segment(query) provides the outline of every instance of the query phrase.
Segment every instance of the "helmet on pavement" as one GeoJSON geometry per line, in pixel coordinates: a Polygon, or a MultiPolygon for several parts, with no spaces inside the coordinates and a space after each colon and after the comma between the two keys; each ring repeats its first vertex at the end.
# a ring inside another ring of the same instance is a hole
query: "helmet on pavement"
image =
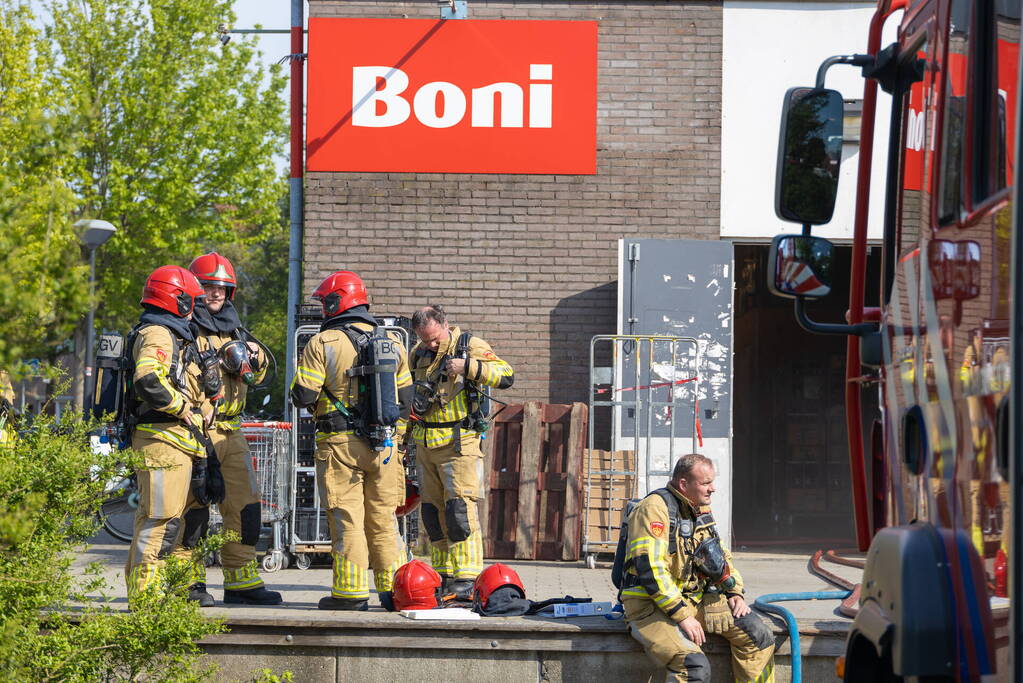
{"type": "Polygon", "coordinates": [[[221,285],[227,289],[227,298],[232,300],[237,284],[235,273],[233,266],[227,258],[215,252],[210,252],[194,259],[188,268],[196,277],[202,285],[221,285]]]}
{"type": "Polygon", "coordinates": [[[439,594],[442,582],[440,575],[428,564],[420,560],[412,560],[398,569],[395,574],[393,585],[393,597],[394,605],[397,610],[411,610],[432,609],[440,606],[439,594]]]}
{"type": "Polygon", "coordinates": [[[525,589],[518,574],[510,567],[501,563],[496,563],[483,570],[476,578],[472,592],[474,606],[481,608],[486,608],[491,595],[498,589],[510,586],[518,590],[521,598],[525,598],[525,589]]]}
{"type": "Polygon", "coordinates": [[[141,304],[148,304],[164,310],[180,317],[185,317],[192,312],[196,299],[204,296],[203,288],[193,274],[180,266],[167,265],[158,268],[152,272],[145,282],[141,304]]]}
{"type": "Polygon", "coordinates": [[[405,498],[402,504],[397,507],[395,513],[398,518],[403,517],[409,514],[420,506],[421,498],[418,486],[414,483],[406,479],[405,492],[405,498]]]}
{"type": "Polygon", "coordinates": [[[320,301],[323,307],[324,318],[330,318],[358,305],[368,304],[368,295],[364,283],[358,275],[350,271],[337,271],[325,278],[313,293],[311,297],[320,301]]]}

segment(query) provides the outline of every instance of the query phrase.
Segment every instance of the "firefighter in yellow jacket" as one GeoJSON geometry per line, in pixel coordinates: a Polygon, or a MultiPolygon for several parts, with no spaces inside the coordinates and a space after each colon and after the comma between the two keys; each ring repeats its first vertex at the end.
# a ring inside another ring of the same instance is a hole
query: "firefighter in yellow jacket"
{"type": "MultiPolygon", "coordinates": [[[[255,546],[259,539],[262,525],[262,514],[257,480],[247,443],[241,430],[241,414],[245,404],[248,385],[262,382],[267,370],[267,356],[242,327],[233,300],[237,284],[233,266],[227,258],[213,251],[194,259],[188,268],[202,284],[205,298],[196,304],[192,323],[203,364],[212,366],[219,375],[222,393],[215,405],[216,415],[210,434],[219,459],[226,486],[225,499],[219,506],[225,529],[238,534],[239,540],[225,544],[220,553],[224,582],[224,602],[228,604],[276,605],[282,602],[281,593],[267,590],[257,570],[255,546]]],[[[197,525],[204,532],[208,526],[209,507],[195,509],[186,514],[186,535],[197,525]]]]}
{"type": "Polygon", "coordinates": [[[709,662],[701,649],[708,633],[720,634],[730,643],[732,672],[736,682],[773,681],[774,634],[744,601],[742,579],[734,567],[729,553],[722,547],[709,508],[716,473],[710,459],[695,453],[679,458],[667,487],[654,492],[639,502],[628,517],[628,543],[625,559],[625,571],[620,597],[631,633],[652,659],[667,670],[667,681],[710,682],[709,662]]]}
{"type": "Polygon", "coordinates": [[[15,416],[14,403],[15,395],[9,374],[6,370],[0,370],[0,448],[13,443],[16,433],[13,424],[15,416]]]}
{"type": "Polygon", "coordinates": [[[483,568],[483,542],[476,503],[483,495],[483,454],[481,450],[481,435],[488,428],[485,419],[486,387],[505,389],[513,385],[513,367],[496,356],[487,341],[451,327],[441,306],[433,305],[417,310],[412,319],[413,328],[420,340],[410,354],[415,390],[413,409],[417,418],[410,425],[416,446],[416,458],[422,502],[422,521],[431,542],[431,564],[445,581],[445,592],[466,600],[470,595],[473,582],[483,568]]]}
{"type": "Polygon", "coordinates": [[[370,567],[381,605],[393,612],[393,573],[409,559],[394,511],[405,499],[404,467],[395,442],[408,416],[412,383],[404,347],[396,337],[381,337],[373,333],[378,324],[369,313],[367,292],[361,279],[353,272],[339,271],[328,276],[311,296],[321,302],[325,319],[318,334],[311,338],[302,352],[290,393],[294,405],[312,410],[316,419],[316,474],[321,497],[327,509],[333,559],[333,583],[330,594],[319,601],[320,610],[368,610],[370,567]]]}
{"type": "MultiPolygon", "coordinates": [[[[207,459],[205,431],[214,413],[208,396],[212,391],[205,381],[188,320],[203,291],[195,276],[179,266],[164,266],[155,270],[146,281],[141,304],[145,310],[128,340],[133,365],[132,382],[126,401],[133,422],[132,447],[143,453],[146,468],[137,472],[140,497],[125,573],[130,601],[140,590],[159,583],[163,558],[173,554],[187,561],[196,538],[185,538],[185,510],[219,501],[224,492],[215,457],[207,459]]],[[[194,579],[188,597],[204,606],[213,606],[202,579],[204,568],[193,565],[194,579]]]]}

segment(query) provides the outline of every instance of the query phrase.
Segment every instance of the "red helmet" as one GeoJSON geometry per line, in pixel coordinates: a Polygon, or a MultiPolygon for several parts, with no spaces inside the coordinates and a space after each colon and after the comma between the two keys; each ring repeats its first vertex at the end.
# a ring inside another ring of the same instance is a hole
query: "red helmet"
{"type": "Polygon", "coordinates": [[[358,305],[368,304],[368,296],[364,283],[358,275],[350,271],[337,271],[325,278],[310,297],[320,301],[323,307],[324,317],[332,317],[358,305]]]}
{"type": "Polygon", "coordinates": [[[409,610],[432,609],[440,606],[439,593],[442,582],[440,575],[428,564],[420,560],[412,560],[398,569],[394,575],[393,590],[393,597],[394,605],[397,610],[409,610]]]}
{"type": "Polygon", "coordinates": [[[403,517],[409,514],[419,507],[421,499],[418,485],[406,479],[406,490],[405,499],[403,503],[397,507],[395,513],[397,517],[403,517]]]}
{"type": "Polygon", "coordinates": [[[486,568],[476,578],[472,592],[474,605],[480,607],[486,607],[492,593],[502,587],[511,586],[518,590],[521,598],[525,598],[525,589],[518,574],[510,567],[501,563],[496,563],[486,568]]]}
{"type": "Polygon", "coordinates": [[[148,304],[160,308],[180,317],[184,317],[192,312],[196,299],[205,295],[201,286],[194,274],[179,266],[167,265],[158,268],[151,273],[144,286],[141,304],[148,304]]]}
{"type": "Polygon", "coordinates": [[[229,260],[216,252],[210,252],[194,259],[188,268],[196,277],[202,285],[223,285],[227,290],[227,298],[232,299],[237,285],[234,268],[229,260]]]}

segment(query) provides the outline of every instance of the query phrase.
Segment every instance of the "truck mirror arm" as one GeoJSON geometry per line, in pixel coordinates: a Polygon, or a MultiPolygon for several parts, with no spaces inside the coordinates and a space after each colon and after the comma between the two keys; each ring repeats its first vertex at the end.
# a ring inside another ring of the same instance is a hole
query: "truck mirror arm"
{"type": "Polygon", "coordinates": [[[829,57],[822,62],[818,69],[816,80],[816,89],[823,89],[825,86],[825,80],[826,74],[830,67],[839,64],[848,64],[860,67],[867,67],[874,64],[874,56],[867,54],[855,54],[853,55],[841,55],[829,57]]]}
{"type": "Polygon", "coordinates": [[[823,334],[851,335],[859,337],[878,331],[878,324],[870,322],[864,322],[853,324],[820,323],[809,319],[805,310],[805,298],[796,296],[794,303],[795,316],[800,326],[805,330],[812,333],[823,334]]]}

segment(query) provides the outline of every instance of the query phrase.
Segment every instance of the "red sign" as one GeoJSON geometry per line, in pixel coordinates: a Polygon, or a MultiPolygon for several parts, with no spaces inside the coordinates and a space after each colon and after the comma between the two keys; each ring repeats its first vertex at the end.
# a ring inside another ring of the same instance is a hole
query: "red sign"
{"type": "Polygon", "coordinates": [[[596,173],[597,22],[578,21],[507,21],[313,18],[309,22],[309,43],[307,137],[307,170],[312,171],[588,174],[596,173]]]}

